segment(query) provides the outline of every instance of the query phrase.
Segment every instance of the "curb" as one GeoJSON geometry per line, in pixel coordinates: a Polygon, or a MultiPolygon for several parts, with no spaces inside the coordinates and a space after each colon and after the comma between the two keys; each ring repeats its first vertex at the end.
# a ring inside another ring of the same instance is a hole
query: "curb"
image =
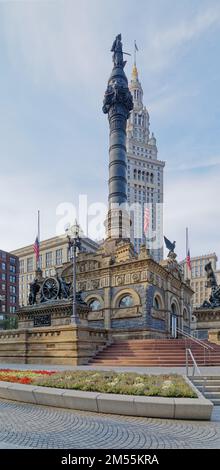
{"type": "Polygon", "coordinates": [[[87,411],[101,413],[109,413],[130,416],[156,418],[163,418],[191,420],[210,420],[213,407],[212,403],[201,395],[196,389],[199,398],[180,398],[152,397],[125,395],[120,395],[95,392],[89,392],[74,390],[60,389],[7,382],[0,382],[0,398],[33,404],[50,406],[75,410],[87,411]]]}

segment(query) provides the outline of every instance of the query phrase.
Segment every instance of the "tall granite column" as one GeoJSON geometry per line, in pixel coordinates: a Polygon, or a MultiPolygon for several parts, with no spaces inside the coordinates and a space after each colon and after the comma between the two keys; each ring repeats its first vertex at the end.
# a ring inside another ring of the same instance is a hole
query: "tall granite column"
{"type": "Polygon", "coordinates": [[[133,107],[132,96],[128,87],[128,81],[124,71],[124,67],[126,63],[123,59],[121,36],[119,33],[114,42],[111,50],[113,53],[113,69],[109,79],[107,89],[105,93],[103,105],[103,112],[108,115],[110,130],[109,155],[109,208],[107,222],[107,238],[120,238],[125,239],[130,238],[130,219],[127,210],[127,190],[126,167],[126,125],[129,114],[133,107]]]}

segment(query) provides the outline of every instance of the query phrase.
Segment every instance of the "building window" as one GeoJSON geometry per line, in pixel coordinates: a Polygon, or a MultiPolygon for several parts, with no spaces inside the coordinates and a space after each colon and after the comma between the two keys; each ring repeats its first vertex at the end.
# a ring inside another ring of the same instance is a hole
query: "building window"
{"type": "Polygon", "coordinates": [[[131,295],[126,295],[122,297],[119,303],[119,308],[124,308],[133,306],[133,297],[132,299],[131,295]]]}
{"type": "Polygon", "coordinates": [[[98,299],[94,299],[90,302],[89,306],[92,311],[100,310],[102,308],[101,305],[100,301],[98,299]]]}
{"type": "Polygon", "coordinates": [[[28,259],[27,257],[27,272],[32,272],[33,270],[33,257],[29,257],[28,259]]]}
{"type": "Polygon", "coordinates": [[[10,296],[10,303],[16,303],[16,297],[14,296],[10,296]]]}
{"type": "Polygon", "coordinates": [[[15,266],[16,262],[16,259],[12,257],[10,257],[10,264],[14,264],[15,266]]]}
{"type": "Polygon", "coordinates": [[[161,304],[160,300],[158,296],[157,295],[154,299],[153,305],[154,307],[154,309],[159,310],[161,309],[161,304]]]}
{"type": "Polygon", "coordinates": [[[11,274],[9,279],[11,283],[12,282],[15,283],[16,281],[16,277],[12,275],[11,274]]]}
{"type": "Polygon", "coordinates": [[[3,261],[1,264],[2,268],[2,270],[5,270],[6,269],[6,265],[3,261]]]}
{"type": "Polygon", "coordinates": [[[10,293],[15,294],[16,292],[16,287],[11,285],[10,286],[10,293]]]}
{"type": "Polygon", "coordinates": [[[2,304],[1,307],[1,311],[4,312],[6,311],[6,308],[5,304],[2,304]]]}
{"type": "Polygon", "coordinates": [[[41,255],[43,254],[39,255],[39,265],[40,269],[42,269],[43,255],[41,255]]]}
{"type": "Polygon", "coordinates": [[[20,260],[19,265],[19,269],[20,273],[24,273],[24,260],[20,260]]]}
{"type": "Polygon", "coordinates": [[[63,251],[62,249],[58,249],[57,251],[56,249],[56,265],[61,265],[62,263],[62,251],[63,251]]]}
{"type": "Polygon", "coordinates": [[[1,278],[4,282],[6,279],[6,274],[4,273],[1,274],[1,278]]]}
{"type": "Polygon", "coordinates": [[[47,252],[46,255],[46,268],[51,267],[52,265],[52,252],[47,252]]]}
{"type": "Polygon", "coordinates": [[[5,291],[6,285],[4,283],[0,286],[3,288],[1,289],[5,291]]]}

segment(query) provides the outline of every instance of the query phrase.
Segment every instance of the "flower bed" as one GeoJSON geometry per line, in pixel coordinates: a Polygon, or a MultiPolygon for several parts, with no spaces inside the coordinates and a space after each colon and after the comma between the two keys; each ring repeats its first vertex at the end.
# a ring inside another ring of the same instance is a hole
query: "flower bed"
{"type": "Polygon", "coordinates": [[[127,372],[125,373],[119,373],[111,371],[84,371],[66,371],[56,373],[50,376],[38,377],[34,378],[33,383],[37,385],[57,388],[77,390],[130,395],[145,396],[181,397],[197,398],[196,394],[182,376],[176,374],[164,375],[147,375],[127,372]]]}
{"type": "Polygon", "coordinates": [[[0,369],[0,381],[5,381],[24,384],[31,384],[33,383],[33,379],[38,377],[45,376],[50,376],[55,373],[54,371],[36,370],[22,370],[4,369],[0,369]]]}
{"type": "Polygon", "coordinates": [[[88,391],[129,395],[146,396],[176,397],[197,398],[196,394],[182,376],[176,374],[164,375],[148,375],[133,373],[119,373],[112,371],[66,371],[62,372],[39,370],[20,370],[0,369],[0,381],[6,381],[25,384],[32,384],[41,386],[65,389],[70,389],[88,391]]]}

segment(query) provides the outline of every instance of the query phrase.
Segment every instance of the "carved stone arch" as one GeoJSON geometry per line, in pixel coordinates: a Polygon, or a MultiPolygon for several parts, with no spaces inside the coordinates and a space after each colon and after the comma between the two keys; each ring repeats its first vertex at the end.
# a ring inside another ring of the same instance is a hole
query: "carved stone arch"
{"type": "Polygon", "coordinates": [[[105,308],[104,307],[104,302],[103,297],[96,293],[95,294],[91,294],[87,295],[86,296],[84,300],[88,305],[92,302],[91,301],[95,300],[99,301],[101,305],[101,309],[105,308]]]}
{"type": "Polygon", "coordinates": [[[172,309],[172,305],[176,306],[175,307],[175,312],[179,317],[180,313],[180,307],[178,301],[175,297],[173,297],[171,298],[170,307],[171,313],[174,313],[174,310],[172,309]]]}
{"type": "Polygon", "coordinates": [[[132,297],[134,303],[132,304],[135,306],[141,306],[141,300],[139,295],[136,291],[135,289],[129,288],[124,288],[117,292],[115,296],[113,297],[112,302],[112,308],[119,308],[119,304],[122,298],[126,296],[127,295],[132,297]]]}
{"type": "Polygon", "coordinates": [[[189,310],[185,305],[183,308],[183,320],[186,322],[190,321],[189,320],[190,314],[189,310]]]}
{"type": "Polygon", "coordinates": [[[156,291],[154,295],[153,302],[153,306],[155,303],[155,299],[157,299],[160,306],[159,308],[160,310],[164,310],[165,309],[165,305],[164,300],[161,294],[157,291],[156,291]]]}

